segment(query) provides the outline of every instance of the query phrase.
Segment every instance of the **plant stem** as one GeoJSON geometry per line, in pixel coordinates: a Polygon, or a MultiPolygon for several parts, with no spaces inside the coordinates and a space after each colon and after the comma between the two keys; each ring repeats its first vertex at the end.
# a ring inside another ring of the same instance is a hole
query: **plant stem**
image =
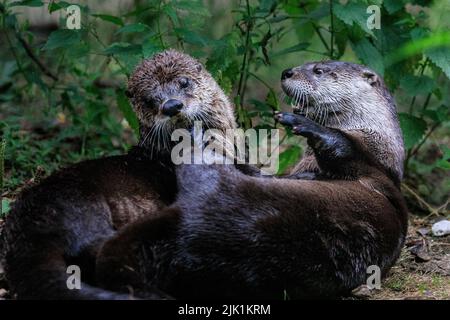
{"type": "MultiPolygon", "coordinates": [[[[422,76],[424,73],[424,71],[429,61],[429,58],[427,57],[423,64],[420,72],[420,76],[422,76]]],[[[413,107],[415,103],[416,99],[416,95],[414,95],[411,102],[409,110],[409,114],[412,114],[413,107]]]]}
{"type": "Polygon", "coordinates": [[[330,0],[329,4],[330,18],[330,31],[331,35],[330,42],[330,59],[333,59],[334,55],[334,28],[333,9],[333,0],[330,0]]]}
{"type": "MultiPolygon", "coordinates": [[[[311,21],[312,26],[315,31],[319,37],[319,38],[324,46],[327,52],[331,52],[329,47],[325,39],[320,31],[319,27],[313,22],[311,21]]],[[[306,8],[306,7],[304,7],[305,13],[309,14],[306,8]]]]}
{"type": "Polygon", "coordinates": [[[249,0],[246,0],[247,16],[248,21],[246,22],[245,41],[245,48],[242,62],[241,67],[237,93],[240,97],[242,94],[244,81],[244,77],[247,64],[247,58],[249,49],[251,26],[250,8],[249,4],[249,0]]]}
{"type": "Polygon", "coordinates": [[[239,98],[239,102],[236,106],[238,112],[239,124],[245,129],[251,126],[251,121],[248,117],[246,112],[243,106],[246,85],[248,78],[249,66],[249,62],[252,56],[251,52],[250,43],[250,34],[253,27],[253,23],[251,15],[249,0],[246,0],[246,11],[247,9],[246,24],[245,36],[244,53],[243,58],[240,70],[240,75],[238,84],[237,97],[239,98]]]}
{"type": "Polygon", "coordinates": [[[435,123],[424,137],[411,152],[410,157],[411,157],[417,154],[420,148],[426,141],[433,132],[438,128],[441,123],[440,122],[436,122],[438,123],[435,123]]]}
{"type": "Polygon", "coordinates": [[[164,0],[160,0],[158,4],[158,9],[157,16],[158,14],[157,23],[157,27],[158,35],[160,42],[161,46],[164,48],[166,48],[165,45],[161,32],[160,23],[161,7],[161,3],[162,4],[164,0]]]}
{"type": "Polygon", "coordinates": [[[6,146],[6,142],[3,138],[0,143],[0,218],[3,214],[3,207],[2,198],[4,182],[4,158],[6,146]]]}

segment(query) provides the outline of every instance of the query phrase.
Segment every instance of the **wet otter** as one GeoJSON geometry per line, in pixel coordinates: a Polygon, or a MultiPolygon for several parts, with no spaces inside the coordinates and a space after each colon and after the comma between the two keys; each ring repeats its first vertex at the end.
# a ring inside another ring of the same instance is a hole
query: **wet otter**
{"type": "MultiPolygon", "coordinates": [[[[360,148],[364,149],[364,153],[374,158],[398,184],[403,175],[404,148],[394,101],[380,76],[366,67],[360,65],[344,62],[330,61],[319,63],[308,63],[302,66],[291,69],[284,70],[282,74],[282,89],[293,99],[294,107],[294,113],[310,118],[316,122],[330,128],[336,128],[356,138],[360,143],[360,148]]],[[[310,148],[292,173],[317,172],[317,165],[310,148]]]]}
{"type": "MultiPolygon", "coordinates": [[[[79,265],[82,271],[81,280],[94,285],[95,256],[100,245],[126,224],[144,215],[152,215],[174,201],[177,189],[175,175],[170,157],[170,134],[176,128],[189,128],[195,120],[203,120],[204,126],[224,130],[235,126],[233,108],[227,97],[210,75],[197,60],[185,54],[170,50],[158,54],[138,66],[129,80],[128,94],[139,119],[141,136],[139,145],[126,155],[110,157],[83,162],[55,173],[39,184],[25,191],[19,196],[6,220],[5,230],[6,256],[6,273],[12,293],[23,299],[121,299],[129,296],[105,291],[83,283],[81,290],[67,290],[66,281],[69,275],[66,271],[68,265],[79,265]]],[[[158,298],[164,297],[156,294],[158,298]]]]}
{"type": "Polygon", "coordinates": [[[313,63],[283,72],[283,90],[301,107],[301,115],[282,113],[275,115],[281,123],[293,127],[293,132],[307,138],[310,151],[291,179],[261,178],[244,175],[231,165],[181,165],[176,169],[179,189],[176,203],[159,214],[128,225],[102,247],[97,260],[97,276],[102,285],[112,290],[126,291],[128,285],[138,292],[145,292],[157,288],[178,298],[281,298],[287,294],[291,298],[314,297],[333,297],[346,294],[366,281],[368,266],[377,265],[384,276],[397,258],[403,245],[407,226],[407,209],[397,184],[401,176],[402,168],[400,151],[403,147],[393,101],[380,78],[365,66],[331,61],[322,63],[313,63]],[[330,87],[344,86],[343,91],[353,88],[354,94],[336,95],[330,87]],[[351,119],[353,114],[358,117],[359,126],[351,119]],[[380,157],[378,150],[383,150],[385,157],[380,157]],[[309,180],[300,179],[306,173],[309,180]],[[389,140],[384,132],[393,135],[389,140]],[[377,114],[381,123],[377,123],[377,114]]]}

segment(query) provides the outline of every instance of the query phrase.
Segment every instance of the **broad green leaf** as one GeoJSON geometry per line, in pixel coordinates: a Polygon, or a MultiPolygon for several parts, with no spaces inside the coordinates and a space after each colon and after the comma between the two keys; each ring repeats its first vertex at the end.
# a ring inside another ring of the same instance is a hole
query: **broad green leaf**
{"type": "Polygon", "coordinates": [[[309,47],[310,43],[300,43],[298,44],[293,46],[282,50],[274,53],[273,52],[272,57],[275,57],[283,55],[300,51],[304,50],[309,47]]]}
{"type": "Polygon", "coordinates": [[[407,93],[412,96],[431,93],[435,87],[435,80],[427,76],[416,76],[409,74],[401,78],[400,84],[407,93]]]}
{"type": "Polygon", "coordinates": [[[175,25],[179,25],[179,21],[176,10],[175,11],[174,7],[169,4],[163,6],[162,11],[167,15],[168,15],[175,25]]]}
{"type": "Polygon", "coordinates": [[[175,31],[185,42],[195,45],[201,46],[205,46],[208,44],[209,40],[203,36],[190,30],[180,28],[176,28],[175,31]]]}
{"type": "Polygon", "coordinates": [[[389,14],[392,14],[396,12],[401,9],[404,5],[402,1],[396,0],[384,0],[383,2],[383,6],[385,7],[389,14]]]}
{"type": "Polygon", "coordinates": [[[425,51],[425,55],[429,57],[430,60],[440,68],[441,68],[448,78],[450,79],[450,41],[449,43],[449,47],[443,47],[432,49],[430,49],[425,51]]]}
{"type": "Polygon", "coordinates": [[[260,0],[259,3],[259,9],[262,11],[268,12],[276,2],[275,0],[260,0]]]}
{"type": "Polygon", "coordinates": [[[392,52],[386,57],[385,62],[386,66],[389,66],[412,56],[424,53],[450,77],[450,68],[449,66],[450,62],[448,58],[450,50],[450,32],[443,32],[430,35],[422,38],[418,38],[419,36],[416,32],[412,32],[411,37],[412,35],[413,40],[408,42],[392,52]]]}
{"type": "Polygon", "coordinates": [[[79,31],[66,29],[58,29],[60,30],[53,31],[50,35],[46,43],[42,49],[45,50],[52,50],[60,48],[67,48],[76,45],[80,43],[81,35],[79,31]]]}
{"type": "Polygon", "coordinates": [[[130,126],[134,131],[137,137],[139,137],[139,123],[137,117],[132,108],[127,98],[122,90],[118,90],[116,93],[117,99],[117,103],[118,107],[127,121],[130,126]]]}
{"type": "Polygon", "coordinates": [[[142,53],[144,58],[148,58],[154,55],[154,54],[163,50],[162,46],[158,44],[156,44],[150,39],[145,41],[144,41],[142,45],[142,53]]]}
{"type": "Polygon", "coordinates": [[[440,167],[440,168],[449,170],[450,168],[450,148],[448,147],[444,147],[443,150],[443,155],[441,159],[440,159],[436,162],[436,166],[440,167]]]}
{"type": "Polygon", "coordinates": [[[210,13],[207,8],[203,3],[202,1],[196,0],[180,0],[180,1],[172,3],[175,8],[182,10],[187,11],[192,14],[207,17],[211,16],[210,15],[210,13]]]}
{"type": "MultiPolygon", "coordinates": [[[[51,1],[48,7],[49,14],[54,12],[68,7],[72,5],[73,4],[63,1],[55,2],[51,1]]],[[[81,6],[80,7],[81,9],[81,6]]]]}
{"type": "Polygon", "coordinates": [[[413,147],[417,143],[418,143],[425,133],[427,126],[426,122],[422,119],[416,117],[405,113],[400,113],[399,115],[400,125],[403,133],[404,143],[406,148],[409,149],[413,147]]]}
{"type": "Polygon", "coordinates": [[[355,43],[351,42],[351,45],[353,50],[360,60],[382,76],[384,75],[384,69],[383,58],[379,51],[365,38],[364,38],[355,43]]]}
{"type": "Polygon", "coordinates": [[[13,2],[8,5],[9,7],[20,6],[36,7],[40,7],[44,5],[44,3],[40,0],[24,0],[22,1],[17,1],[13,2]]]}
{"type": "Polygon", "coordinates": [[[92,14],[92,16],[99,18],[105,21],[110,22],[117,25],[123,26],[124,24],[121,18],[116,16],[109,15],[103,14],[92,14]]]}
{"type": "Polygon", "coordinates": [[[119,43],[114,43],[112,44],[104,50],[104,53],[109,54],[141,54],[142,50],[142,49],[141,45],[134,45],[134,44],[118,42],[119,43]]]}
{"type": "Polygon", "coordinates": [[[151,30],[150,29],[148,25],[140,23],[136,23],[134,24],[130,24],[123,27],[116,31],[116,34],[123,33],[138,33],[151,30]]]}
{"type": "Polygon", "coordinates": [[[358,25],[362,30],[371,35],[374,36],[373,32],[367,28],[367,20],[369,16],[366,11],[367,9],[367,5],[363,3],[359,2],[350,2],[345,5],[335,1],[333,8],[333,12],[337,18],[338,18],[346,24],[350,26],[354,24],[358,25]]]}
{"type": "Polygon", "coordinates": [[[435,122],[442,122],[450,120],[449,117],[450,113],[449,115],[450,110],[448,106],[442,105],[440,107],[434,110],[432,110],[428,109],[423,111],[423,114],[435,122]]]}
{"type": "MultiPolygon", "coordinates": [[[[334,50],[334,59],[338,59],[344,54],[347,47],[348,37],[348,35],[344,32],[337,32],[335,35],[335,41],[337,49],[338,50],[334,50]]],[[[334,26],[335,30],[344,30],[345,28],[344,24],[341,20],[335,19],[334,26]]]]}
{"type": "Polygon", "coordinates": [[[286,150],[280,153],[279,158],[279,166],[277,174],[282,174],[291,166],[298,162],[299,159],[301,154],[301,148],[298,146],[291,146],[286,150]]]}

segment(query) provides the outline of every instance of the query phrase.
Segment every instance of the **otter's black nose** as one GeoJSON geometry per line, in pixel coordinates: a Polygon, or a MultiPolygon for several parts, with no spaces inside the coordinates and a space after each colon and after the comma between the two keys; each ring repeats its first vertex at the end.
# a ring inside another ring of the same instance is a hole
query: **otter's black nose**
{"type": "Polygon", "coordinates": [[[163,115],[166,115],[170,117],[174,116],[179,113],[182,108],[183,108],[183,104],[181,101],[174,99],[170,99],[164,103],[162,107],[162,111],[161,111],[163,115]]]}
{"type": "Polygon", "coordinates": [[[294,73],[292,69],[287,69],[283,71],[281,76],[281,80],[282,80],[292,77],[294,73]]]}

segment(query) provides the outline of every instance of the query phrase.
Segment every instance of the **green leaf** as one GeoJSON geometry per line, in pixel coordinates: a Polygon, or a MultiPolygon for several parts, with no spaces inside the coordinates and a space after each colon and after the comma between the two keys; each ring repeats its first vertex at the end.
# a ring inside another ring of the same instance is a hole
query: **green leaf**
{"type": "Polygon", "coordinates": [[[427,124],[424,120],[408,114],[406,113],[400,113],[399,116],[400,124],[403,134],[405,147],[408,149],[412,148],[424,135],[427,128],[427,124]]]}
{"type": "Polygon", "coordinates": [[[440,159],[436,162],[436,166],[441,168],[444,169],[449,170],[450,168],[450,148],[448,147],[444,147],[443,154],[442,158],[440,159]]]}
{"type": "Polygon", "coordinates": [[[275,3],[275,0],[260,0],[259,3],[259,8],[260,10],[265,12],[269,12],[269,11],[275,3]]]}
{"type": "Polygon", "coordinates": [[[445,106],[446,105],[441,105],[440,107],[435,110],[432,110],[428,109],[423,111],[422,113],[430,119],[435,122],[443,122],[449,120],[449,111],[450,111],[449,107],[445,106]]]}
{"type": "Polygon", "coordinates": [[[384,0],[383,2],[383,6],[385,7],[389,14],[392,14],[396,12],[402,8],[404,4],[403,3],[402,1],[396,0],[384,0]]]}
{"type": "Polygon", "coordinates": [[[175,32],[186,42],[194,45],[201,46],[205,46],[208,44],[209,40],[201,35],[190,30],[179,28],[175,28],[175,32]]]}
{"type": "Polygon", "coordinates": [[[350,26],[357,25],[363,30],[370,35],[374,36],[373,32],[367,28],[367,19],[369,16],[366,11],[367,9],[367,5],[363,3],[359,2],[350,2],[345,5],[340,4],[339,2],[335,2],[333,8],[333,12],[335,16],[346,24],[350,26]]]}
{"type": "Polygon", "coordinates": [[[36,7],[40,7],[44,5],[44,3],[40,0],[24,0],[22,1],[17,1],[13,2],[8,5],[9,7],[20,6],[36,7]]]}
{"type": "Polygon", "coordinates": [[[425,51],[425,55],[429,57],[432,62],[440,68],[441,68],[448,78],[450,79],[450,47],[439,47],[441,48],[430,49],[425,51]]]}
{"type": "Polygon", "coordinates": [[[384,75],[384,70],[383,57],[377,49],[370,43],[368,39],[364,38],[355,43],[351,42],[352,49],[360,60],[382,76],[384,75]]]}
{"type": "Polygon", "coordinates": [[[270,106],[272,110],[280,110],[279,101],[278,103],[277,95],[273,89],[269,89],[269,91],[266,97],[265,102],[270,106]]]}
{"type": "Polygon", "coordinates": [[[79,31],[73,30],[65,29],[61,29],[52,32],[42,50],[52,50],[60,48],[67,48],[80,43],[81,36],[79,31]]]}
{"type": "Polygon", "coordinates": [[[123,26],[124,24],[121,18],[116,16],[109,15],[103,14],[92,14],[92,16],[99,18],[105,21],[110,22],[117,25],[123,26]]]}
{"type": "Polygon", "coordinates": [[[424,94],[427,94],[434,90],[435,86],[435,80],[427,76],[416,76],[409,74],[401,78],[400,84],[407,93],[412,96],[424,94]]]}
{"type": "Polygon", "coordinates": [[[141,45],[136,45],[128,43],[116,42],[118,43],[114,43],[108,47],[104,50],[104,53],[109,54],[141,54],[142,50],[142,49],[141,45]]]}
{"type": "Polygon", "coordinates": [[[117,30],[116,34],[123,33],[138,33],[151,30],[150,29],[149,26],[146,25],[141,23],[137,23],[133,24],[130,24],[123,27],[118,30],[117,30]]]}
{"type": "Polygon", "coordinates": [[[118,107],[127,121],[130,126],[134,131],[137,137],[139,137],[139,122],[136,115],[133,110],[123,90],[118,90],[116,93],[117,99],[117,103],[118,107]]]}
{"type": "Polygon", "coordinates": [[[272,57],[275,57],[283,55],[300,51],[304,50],[309,47],[310,43],[300,43],[298,44],[293,46],[282,50],[274,53],[273,52],[272,57]]]}
{"type": "Polygon", "coordinates": [[[175,11],[174,7],[169,4],[163,6],[162,10],[166,15],[170,17],[170,18],[173,22],[175,25],[179,25],[179,21],[176,10],[175,11]]]}
{"type": "Polygon", "coordinates": [[[48,9],[49,13],[52,13],[61,9],[67,8],[68,7],[72,5],[73,4],[64,1],[60,1],[58,2],[50,2],[48,9]]]}
{"type": "Polygon", "coordinates": [[[277,174],[282,174],[291,166],[298,162],[299,159],[301,154],[301,148],[298,146],[291,146],[286,150],[280,153],[279,158],[279,166],[277,174]]]}
{"type": "Polygon", "coordinates": [[[385,64],[389,66],[412,56],[424,53],[450,77],[450,62],[448,58],[450,50],[450,32],[442,32],[421,38],[420,37],[427,34],[426,30],[415,29],[411,33],[412,40],[403,45],[389,54],[385,60],[385,64]]]}
{"type": "Polygon", "coordinates": [[[161,51],[164,49],[160,44],[156,44],[150,39],[145,41],[144,42],[142,45],[142,53],[144,58],[148,58],[161,51]]]}
{"type": "Polygon", "coordinates": [[[177,2],[172,2],[173,6],[178,9],[182,10],[187,11],[192,14],[206,17],[210,17],[210,13],[207,8],[203,3],[201,0],[181,0],[177,2]]]}

